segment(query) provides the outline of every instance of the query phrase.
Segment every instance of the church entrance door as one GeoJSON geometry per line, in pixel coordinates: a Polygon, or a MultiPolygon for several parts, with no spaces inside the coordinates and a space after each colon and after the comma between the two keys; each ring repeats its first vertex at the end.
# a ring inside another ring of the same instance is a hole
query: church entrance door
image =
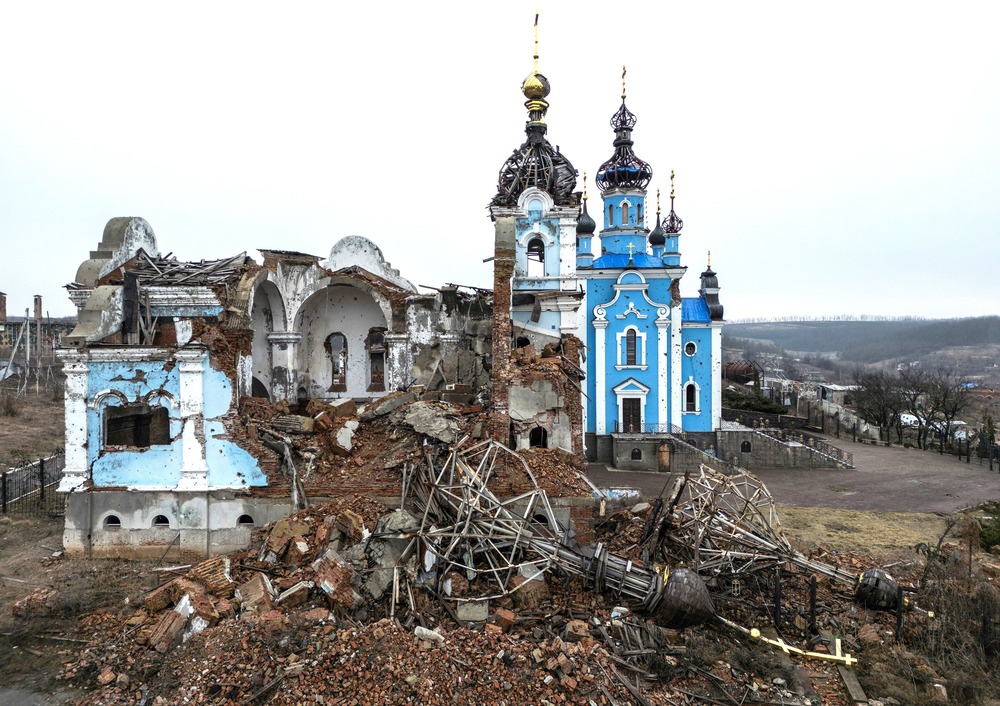
{"type": "Polygon", "coordinates": [[[640,400],[637,398],[626,398],[622,400],[623,429],[625,433],[641,433],[641,423],[640,400]]]}

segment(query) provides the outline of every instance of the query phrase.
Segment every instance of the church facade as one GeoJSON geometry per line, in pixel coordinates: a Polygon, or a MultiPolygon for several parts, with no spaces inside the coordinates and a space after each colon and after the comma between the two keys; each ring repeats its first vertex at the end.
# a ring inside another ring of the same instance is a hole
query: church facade
{"type": "MultiPolygon", "coordinates": [[[[629,461],[641,460],[643,451],[629,439],[719,431],[721,424],[721,332],[723,317],[717,274],[708,265],[693,296],[681,296],[681,282],[687,270],[681,259],[680,236],[684,224],[674,209],[673,172],[669,215],[662,220],[658,203],[654,228],[648,228],[647,190],[654,170],[633,151],[632,133],[637,117],[626,107],[624,87],[621,105],[611,118],[613,155],[597,169],[596,183],[602,195],[601,230],[589,212],[585,185],[577,192],[577,170],[546,138],[549,82],[537,69],[537,50],[535,70],[521,84],[528,113],[526,140],[503,165],[490,212],[497,226],[498,265],[506,246],[513,248],[510,306],[513,346],[564,350],[566,341],[574,338],[580,352],[583,447],[589,460],[622,461],[617,442],[629,447],[629,461]]],[[[650,459],[635,466],[650,468],[650,459]]],[[[504,309],[498,297],[496,313],[504,309]]],[[[503,287],[502,274],[494,285],[503,287]]]]}

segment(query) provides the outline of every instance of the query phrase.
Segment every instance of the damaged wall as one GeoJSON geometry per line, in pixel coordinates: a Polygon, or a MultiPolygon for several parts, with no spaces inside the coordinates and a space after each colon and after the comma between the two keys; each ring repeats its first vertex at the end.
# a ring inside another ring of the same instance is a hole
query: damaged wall
{"type": "Polygon", "coordinates": [[[247,546],[252,530],[286,516],[291,511],[287,499],[246,497],[231,492],[189,493],[170,491],[145,492],[105,491],[72,494],[67,497],[66,514],[63,542],[66,551],[70,556],[161,558],[169,546],[183,557],[205,557],[237,550],[247,546]]]}

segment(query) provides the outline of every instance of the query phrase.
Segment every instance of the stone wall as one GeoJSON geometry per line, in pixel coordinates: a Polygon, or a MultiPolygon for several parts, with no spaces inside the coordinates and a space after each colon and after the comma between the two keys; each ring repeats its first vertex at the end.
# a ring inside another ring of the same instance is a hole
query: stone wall
{"type": "Polygon", "coordinates": [[[782,442],[753,431],[747,431],[727,431],[719,433],[719,454],[722,458],[750,471],[757,467],[818,468],[839,468],[838,463],[807,446],[796,442],[782,442]],[[749,444],[749,451],[745,451],[745,444],[749,444]]]}

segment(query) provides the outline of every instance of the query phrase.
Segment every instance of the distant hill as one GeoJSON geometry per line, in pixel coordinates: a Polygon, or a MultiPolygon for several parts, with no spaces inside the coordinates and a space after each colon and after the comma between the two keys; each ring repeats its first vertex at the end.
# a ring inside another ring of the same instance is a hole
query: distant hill
{"type": "Polygon", "coordinates": [[[785,351],[799,353],[822,353],[835,355],[841,360],[868,364],[893,360],[917,361],[957,348],[979,348],[990,352],[992,346],[1000,346],[1000,316],[939,320],[908,319],[896,320],[817,321],[777,321],[727,324],[724,328],[724,347],[741,348],[738,338],[770,343],[785,351]]]}

